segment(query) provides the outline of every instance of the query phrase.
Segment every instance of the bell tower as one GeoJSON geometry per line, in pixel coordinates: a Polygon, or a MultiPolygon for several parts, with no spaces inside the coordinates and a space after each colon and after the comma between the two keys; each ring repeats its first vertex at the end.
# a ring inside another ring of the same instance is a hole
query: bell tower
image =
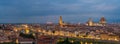
{"type": "Polygon", "coordinates": [[[62,16],[60,16],[59,19],[59,23],[60,27],[64,27],[63,26],[62,16]]]}

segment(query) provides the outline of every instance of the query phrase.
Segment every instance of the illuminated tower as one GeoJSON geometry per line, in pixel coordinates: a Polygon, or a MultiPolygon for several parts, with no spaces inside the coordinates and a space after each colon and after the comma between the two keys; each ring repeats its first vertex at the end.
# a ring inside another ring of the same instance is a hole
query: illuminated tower
{"type": "Polygon", "coordinates": [[[106,22],[106,19],[103,17],[102,16],[99,22],[101,24],[105,26],[106,22]]]}
{"type": "Polygon", "coordinates": [[[60,16],[59,21],[59,23],[60,27],[64,27],[63,26],[62,16],[60,16]]]}
{"type": "Polygon", "coordinates": [[[92,18],[89,18],[88,23],[87,21],[88,25],[89,26],[93,26],[93,23],[92,18]]]}

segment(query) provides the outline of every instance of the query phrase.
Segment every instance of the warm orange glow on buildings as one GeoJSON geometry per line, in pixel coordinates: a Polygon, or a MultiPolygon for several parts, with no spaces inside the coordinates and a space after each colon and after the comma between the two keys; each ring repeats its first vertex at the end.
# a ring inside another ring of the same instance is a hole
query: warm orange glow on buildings
{"type": "Polygon", "coordinates": [[[92,21],[92,19],[90,17],[87,23],[87,26],[105,26],[106,24],[106,19],[103,17],[101,17],[100,21],[96,23],[92,21]]]}
{"type": "Polygon", "coordinates": [[[63,26],[62,16],[60,16],[59,21],[59,23],[60,27],[64,27],[63,26]]]}
{"type": "Polygon", "coordinates": [[[92,18],[89,18],[88,23],[87,21],[88,25],[89,26],[93,26],[93,23],[92,18]]]}

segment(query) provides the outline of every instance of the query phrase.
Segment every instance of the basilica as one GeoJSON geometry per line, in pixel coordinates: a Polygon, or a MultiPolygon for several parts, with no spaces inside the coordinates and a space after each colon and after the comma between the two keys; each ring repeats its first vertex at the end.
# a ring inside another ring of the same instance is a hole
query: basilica
{"type": "Polygon", "coordinates": [[[97,23],[92,20],[92,18],[89,18],[89,19],[86,24],[88,26],[106,26],[106,22],[107,23],[105,18],[104,17],[100,17],[102,18],[98,21],[100,22],[97,22],[97,23]]]}

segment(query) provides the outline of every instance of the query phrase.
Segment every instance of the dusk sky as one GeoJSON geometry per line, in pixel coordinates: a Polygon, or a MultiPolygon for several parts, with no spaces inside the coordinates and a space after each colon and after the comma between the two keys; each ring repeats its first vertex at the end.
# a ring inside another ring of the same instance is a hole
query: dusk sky
{"type": "Polygon", "coordinates": [[[50,22],[57,23],[59,19],[59,16],[62,16],[64,21],[67,22],[77,23],[80,22],[85,22],[89,19],[87,18],[91,18],[96,22],[98,22],[101,17],[104,16],[107,20],[107,22],[114,23],[120,22],[120,0],[0,0],[0,23],[41,23],[50,22]]]}

